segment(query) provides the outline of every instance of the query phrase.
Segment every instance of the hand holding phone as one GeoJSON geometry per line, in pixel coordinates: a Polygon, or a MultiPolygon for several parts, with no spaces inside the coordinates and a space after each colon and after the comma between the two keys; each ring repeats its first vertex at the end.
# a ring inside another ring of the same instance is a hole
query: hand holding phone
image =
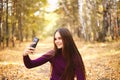
{"type": "Polygon", "coordinates": [[[40,39],[36,37],[33,39],[33,43],[29,46],[35,48],[36,48],[36,46],[39,40],[40,39]]]}
{"type": "Polygon", "coordinates": [[[34,51],[37,44],[39,40],[40,39],[36,37],[33,39],[33,43],[29,46],[31,47],[27,47],[24,51],[23,56],[25,56],[29,54],[33,54],[34,51]]]}

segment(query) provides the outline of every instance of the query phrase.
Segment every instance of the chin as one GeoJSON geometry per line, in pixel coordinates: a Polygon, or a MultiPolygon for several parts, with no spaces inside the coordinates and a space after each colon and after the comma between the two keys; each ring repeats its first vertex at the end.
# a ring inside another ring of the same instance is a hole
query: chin
{"type": "Polygon", "coordinates": [[[63,47],[58,47],[58,49],[59,49],[63,47]]]}
{"type": "Polygon", "coordinates": [[[57,47],[59,49],[63,47],[57,47]]]}

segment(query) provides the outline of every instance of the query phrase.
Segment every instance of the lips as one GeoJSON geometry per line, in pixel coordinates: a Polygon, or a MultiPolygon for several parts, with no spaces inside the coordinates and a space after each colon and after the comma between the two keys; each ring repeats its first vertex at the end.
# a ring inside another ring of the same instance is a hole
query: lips
{"type": "Polygon", "coordinates": [[[62,44],[57,44],[55,45],[59,48],[62,48],[62,44]]]}

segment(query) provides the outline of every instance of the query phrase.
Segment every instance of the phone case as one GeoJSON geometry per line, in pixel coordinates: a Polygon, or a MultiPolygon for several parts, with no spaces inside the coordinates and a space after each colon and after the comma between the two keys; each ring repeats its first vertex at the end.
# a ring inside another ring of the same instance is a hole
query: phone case
{"type": "Polygon", "coordinates": [[[36,48],[36,46],[39,40],[40,39],[35,37],[33,40],[33,44],[30,45],[30,47],[36,48]]]}

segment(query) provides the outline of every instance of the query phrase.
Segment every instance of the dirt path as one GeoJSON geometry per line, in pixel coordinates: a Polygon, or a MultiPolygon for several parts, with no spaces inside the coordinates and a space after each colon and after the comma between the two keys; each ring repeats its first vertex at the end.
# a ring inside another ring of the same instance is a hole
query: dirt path
{"type": "MultiPolygon", "coordinates": [[[[87,80],[120,80],[120,42],[106,43],[86,43],[82,42],[82,44],[78,42],[77,43],[79,49],[83,58],[86,70],[87,80]]],[[[22,45],[20,49],[19,48],[11,49],[6,49],[2,51],[0,51],[0,80],[49,80],[50,74],[50,65],[51,64],[47,63],[39,67],[33,68],[34,69],[29,69],[25,68],[25,67],[22,61],[22,56],[21,54],[23,49],[28,43],[23,47],[22,45]]],[[[52,47],[52,44],[43,42],[42,44],[38,44],[38,48],[37,52],[43,53],[44,52],[52,47]],[[46,46],[46,44],[48,45],[50,46],[46,46]]],[[[34,59],[35,58],[41,55],[42,54],[37,53],[37,54],[29,56],[34,59]]]]}

